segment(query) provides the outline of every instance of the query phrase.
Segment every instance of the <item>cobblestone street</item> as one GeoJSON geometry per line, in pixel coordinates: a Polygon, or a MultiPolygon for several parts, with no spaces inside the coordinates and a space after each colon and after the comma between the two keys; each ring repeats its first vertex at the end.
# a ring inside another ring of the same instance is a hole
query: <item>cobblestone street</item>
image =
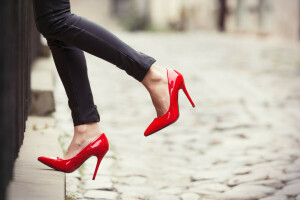
{"type": "MultiPolygon", "coordinates": [[[[196,105],[194,110],[182,92],[179,93],[180,117],[176,123],[148,137],[144,137],[143,133],[155,116],[155,111],[149,95],[144,87],[131,77],[113,65],[86,53],[91,85],[95,102],[100,113],[101,127],[110,141],[110,149],[100,166],[96,180],[92,182],[92,176],[96,163],[96,158],[91,158],[77,171],[67,175],[67,191],[69,199],[146,200],[214,200],[218,199],[241,200],[261,199],[266,200],[300,200],[300,84],[300,48],[292,45],[286,45],[266,39],[198,32],[176,33],[130,33],[118,31],[116,35],[137,50],[156,58],[158,66],[173,68],[182,73],[188,90],[196,105]]],[[[55,96],[57,110],[55,114],[58,127],[61,131],[60,141],[64,148],[68,147],[73,131],[71,117],[64,89],[58,76],[55,96]]]]}

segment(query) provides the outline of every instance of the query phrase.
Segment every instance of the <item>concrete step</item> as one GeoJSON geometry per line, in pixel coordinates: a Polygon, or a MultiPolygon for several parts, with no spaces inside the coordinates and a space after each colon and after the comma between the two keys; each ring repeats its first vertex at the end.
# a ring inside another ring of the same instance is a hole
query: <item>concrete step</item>
{"type": "Polygon", "coordinates": [[[24,142],[21,148],[13,170],[13,178],[8,187],[7,192],[7,200],[59,200],[65,199],[65,174],[54,170],[41,163],[37,160],[38,156],[62,156],[62,150],[58,140],[58,132],[55,128],[55,122],[53,117],[29,117],[25,134],[24,142]]]}

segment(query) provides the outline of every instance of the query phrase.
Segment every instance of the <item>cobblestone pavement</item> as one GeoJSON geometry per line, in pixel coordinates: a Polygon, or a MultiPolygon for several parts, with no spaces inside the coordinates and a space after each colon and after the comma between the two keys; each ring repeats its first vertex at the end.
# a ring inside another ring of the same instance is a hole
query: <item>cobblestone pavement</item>
{"type": "MultiPolygon", "coordinates": [[[[176,123],[148,137],[143,137],[143,132],[156,115],[149,96],[143,86],[114,66],[86,53],[94,99],[100,111],[102,129],[106,134],[110,143],[110,149],[100,166],[96,180],[92,181],[92,175],[96,162],[96,158],[90,158],[79,170],[67,175],[67,187],[68,197],[77,199],[172,200],[224,199],[237,200],[259,199],[268,200],[300,200],[300,127],[299,122],[300,78],[300,52],[298,47],[276,43],[270,40],[239,37],[209,33],[135,33],[117,32],[116,35],[135,48],[156,58],[158,65],[176,69],[184,75],[187,88],[196,104],[196,109],[192,108],[182,92],[179,97],[180,109],[180,118],[176,123]]],[[[68,144],[73,130],[65,92],[58,78],[56,91],[57,109],[56,115],[58,126],[62,131],[61,142],[65,148],[68,144]]]]}

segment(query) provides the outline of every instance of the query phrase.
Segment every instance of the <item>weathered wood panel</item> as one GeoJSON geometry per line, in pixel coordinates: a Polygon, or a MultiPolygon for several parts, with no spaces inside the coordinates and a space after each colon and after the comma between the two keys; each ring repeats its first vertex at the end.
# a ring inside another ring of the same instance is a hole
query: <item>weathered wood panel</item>
{"type": "Polygon", "coordinates": [[[40,47],[39,33],[37,31],[33,19],[33,14],[31,0],[0,0],[0,22],[1,26],[0,31],[0,178],[0,199],[4,199],[6,187],[11,177],[13,165],[24,137],[25,123],[27,116],[28,107],[30,100],[30,67],[33,60],[38,54],[40,47]]]}

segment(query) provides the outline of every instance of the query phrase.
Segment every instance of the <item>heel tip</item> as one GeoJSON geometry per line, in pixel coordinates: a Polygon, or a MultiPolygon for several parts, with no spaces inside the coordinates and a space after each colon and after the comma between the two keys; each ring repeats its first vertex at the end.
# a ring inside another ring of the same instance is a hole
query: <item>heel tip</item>
{"type": "Polygon", "coordinates": [[[193,108],[195,108],[195,105],[192,105],[193,108]]]}

